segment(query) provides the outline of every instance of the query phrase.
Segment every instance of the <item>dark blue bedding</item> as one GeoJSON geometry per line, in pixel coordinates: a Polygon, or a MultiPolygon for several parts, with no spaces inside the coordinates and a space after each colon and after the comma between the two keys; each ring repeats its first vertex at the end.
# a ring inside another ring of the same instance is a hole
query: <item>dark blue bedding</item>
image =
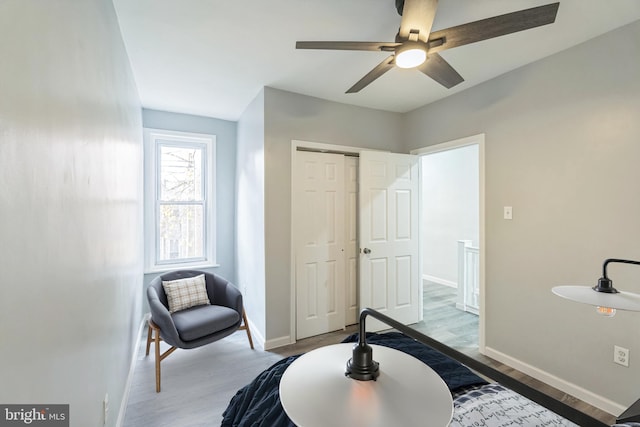
{"type": "MultiPolygon", "coordinates": [[[[249,384],[238,391],[223,414],[222,427],[295,427],[284,411],[279,399],[279,385],[281,377],[286,369],[298,356],[292,356],[279,361],[261,373],[249,384]]],[[[427,364],[439,374],[453,393],[463,388],[487,383],[483,379],[476,375],[463,365],[432,348],[416,341],[398,332],[391,332],[381,334],[367,333],[367,343],[381,345],[400,350],[417,358],[427,364]]],[[[343,343],[357,342],[359,336],[355,334],[346,338],[343,343]]]]}

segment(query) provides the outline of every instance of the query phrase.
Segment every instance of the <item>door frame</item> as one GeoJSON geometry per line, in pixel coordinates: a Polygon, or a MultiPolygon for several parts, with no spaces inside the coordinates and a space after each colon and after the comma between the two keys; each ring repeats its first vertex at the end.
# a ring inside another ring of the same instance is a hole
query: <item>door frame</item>
{"type": "MultiPolygon", "coordinates": [[[[296,238],[293,219],[294,211],[294,202],[293,198],[294,190],[294,184],[291,182],[290,194],[292,195],[291,201],[290,212],[292,220],[290,226],[291,235],[290,238],[290,325],[290,342],[295,344],[297,333],[297,323],[296,312],[297,308],[296,301],[297,296],[296,292],[295,271],[295,244],[296,238]]],[[[350,154],[358,154],[362,151],[384,151],[388,152],[388,150],[379,150],[368,148],[316,142],[299,140],[291,140],[291,162],[290,173],[292,173],[296,158],[296,154],[299,148],[305,149],[310,151],[339,153],[350,154]]]]}
{"type": "MultiPolygon", "coordinates": [[[[479,274],[480,299],[479,304],[478,347],[480,353],[485,355],[485,297],[486,293],[485,280],[486,245],[485,242],[485,133],[479,134],[445,142],[427,146],[413,150],[409,153],[421,156],[446,151],[471,145],[478,145],[479,187],[479,248],[480,252],[479,257],[480,261],[479,274]]],[[[422,216],[423,210],[422,197],[420,197],[420,215],[422,216]]]]}

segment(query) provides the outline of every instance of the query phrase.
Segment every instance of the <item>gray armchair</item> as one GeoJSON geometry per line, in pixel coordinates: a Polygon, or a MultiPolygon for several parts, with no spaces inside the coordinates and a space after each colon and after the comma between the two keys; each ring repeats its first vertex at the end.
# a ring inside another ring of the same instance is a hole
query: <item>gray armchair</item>
{"type": "Polygon", "coordinates": [[[151,313],[149,324],[146,349],[146,355],[149,355],[151,341],[155,343],[156,392],[160,392],[160,381],[161,377],[160,362],[178,348],[191,349],[208,344],[223,338],[239,330],[246,330],[250,346],[253,350],[253,343],[242,301],[242,296],[239,290],[226,280],[213,274],[194,270],[185,270],[166,273],[155,278],[149,285],[147,292],[147,296],[151,313]],[[169,312],[169,306],[162,282],[194,277],[201,274],[205,274],[206,289],[211,305],[200,305],[172,313],[169,312]],[[172,347],[161,354],[159,345],[162,339],[172,347]]]}

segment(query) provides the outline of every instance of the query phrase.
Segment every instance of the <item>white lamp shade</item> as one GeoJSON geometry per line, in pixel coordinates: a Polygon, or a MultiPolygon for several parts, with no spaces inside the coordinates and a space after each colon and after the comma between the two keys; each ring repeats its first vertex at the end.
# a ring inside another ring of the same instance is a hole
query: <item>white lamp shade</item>
{"type": "Polygon", "coordinates": [[[453,412],[452,397],[444,381],[428,366],[414,357],[400,351],[372,344],[374,360],[380,363],[380,374],[376,381],[358,381],[345,376],[346,363],[351,357],[353,344],[338,344],[320,348],[305,354],[293,362],[283,374],[280,384],[280,398],[285,412],[298,427],[348,426],[352,427],[429,426],[440,427],[449,425],[453,412]]]}
{"type": "Polygon", "coordinates": [[[617,293],[610,293],[598,292],[587,286],[557,286],[551,289],[553,293],[559,296],[570,300],[595,306],[606,307],[613,308],[617,310],[640,311],[640,295],[633,293],[621,291],[617,293]]]}

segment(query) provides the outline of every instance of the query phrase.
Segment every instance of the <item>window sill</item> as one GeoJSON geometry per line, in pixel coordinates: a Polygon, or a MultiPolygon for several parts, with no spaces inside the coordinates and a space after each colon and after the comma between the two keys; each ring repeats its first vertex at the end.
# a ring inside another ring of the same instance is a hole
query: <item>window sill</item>
{"type": "Polygon", "coordinates": [[[161,273],[170,271],[183,270],[194,270],[208,268],[216,268],[221,266],[217,263],[205,262],[198,263],[192,263],[186,264],[182,263],[178,264],[168,264],[144,269],[144,274],[150,274],[161,273]]]}

